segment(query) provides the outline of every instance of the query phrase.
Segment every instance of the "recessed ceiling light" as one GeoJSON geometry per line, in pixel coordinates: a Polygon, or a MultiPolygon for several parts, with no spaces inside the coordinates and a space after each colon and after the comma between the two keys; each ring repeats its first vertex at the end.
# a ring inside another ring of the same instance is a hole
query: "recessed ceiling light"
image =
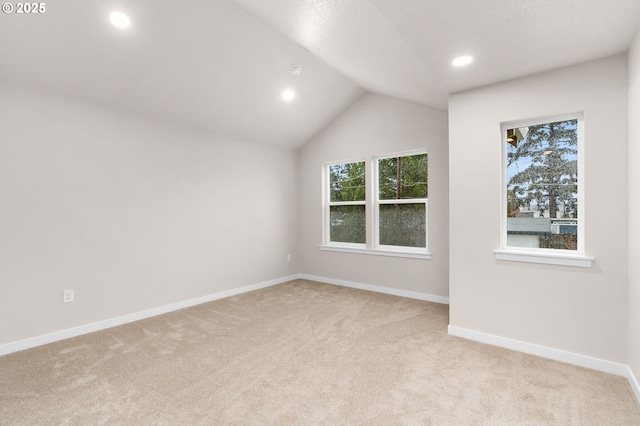
{"type": "Polygon", "coordinates": [[[286,89],[282,94],[282,98],[285,102],[289,102],[293,100],[294,99],[296,95],[295,91],[294,91],[290,89],[286,89]]]}
{"type": "Polygon", "coordinates": [[[130,24],[130,18],[125,14],[121,12],[113,12],[110,16],[110,20],[113,25],[119,28],[125,28],[129,26],[130,24]]]}
{"type": "Polygon", "coordinates": [[[457,58],[452,61],[452,65],[458,67],[464,66],[469,64],[473,61],[473,57],[472,56],[464,55],[466,56],[461,56],[457,58]]]}

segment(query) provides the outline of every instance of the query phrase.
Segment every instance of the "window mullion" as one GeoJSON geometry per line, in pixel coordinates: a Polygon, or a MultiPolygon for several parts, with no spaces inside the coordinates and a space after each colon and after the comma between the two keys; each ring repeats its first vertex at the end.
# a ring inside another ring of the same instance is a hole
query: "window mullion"
{"type": "Polygon", "coordinates": [[[377,194],[378,190],[377,183],[378,179],[377,166],[377,162],[375,158],[371,158],[368,163],[369,173],[367,173],[368,182],[367,183],[367,248],[372,249],[377,247],[377,238],[378,233],[377,228],[377,204],[376,204],[378,196],[377,194]]]}
{"type": "Polygon", "coordinates": [[[371,190],[369,194],[371,195],[371,231],[371,248],[378,248],[380,245],[380,240],[379,236],[380,231],[379,204],[379,193],[378,159],[374,157],[370,160],[371,168],[371,190]]]}

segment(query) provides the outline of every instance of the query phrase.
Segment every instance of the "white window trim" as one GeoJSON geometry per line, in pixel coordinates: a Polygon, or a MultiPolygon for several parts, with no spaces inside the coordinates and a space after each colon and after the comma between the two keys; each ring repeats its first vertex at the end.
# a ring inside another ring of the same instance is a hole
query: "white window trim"
{"type": "Polygon", "coordinates": [[[396,257],[423,259],[431,259],[432,255],[428,250],[428,229],[429,225],[428,216],[428,199],[379,200],[378,175],[378,160],[382,159],[424,154],[428,154],[427,149],[419,149],[350,160],[328,162],[323,164],[322,174],[323,184],[323,243],[319,246],[322,251],[330,251],[396,257]],[[419,248],[384,245],[379,244],[379,204],[417,204],[425,203],[426,213],[426,248],[419,248]],[[365,201],[345,202],[330,202],[328,175],[329,167],[333,165],[359,162],[365,161],[366,185],[367,187],[365,201]],[[330,241],[330,206],[341,205],[359,205],[365,205],[366,223],[366,244],[335,242],[330,241]]]}
{"type": "MultiPolygon", "coordinates": [[[[336,202],[330,202],[329,168],[334,165],[364,162],[365,166],[365,185],[367,184],[368,166],[366,157],[357,159],[331,162],[323,164],[322,174],[323,184],[323,246],[334,246],[343,250],[359,250],[366,249],[367,245],[360,243],[332,242],[330,239],[330,210],[331,206],[348,205],[365,205],[365,215],[368,215],[366,198],[369,196],[365,192],[365,200],[358,201],[336,202]]],[[[367,228],[367,239],[368,237],[368,226],[367,228]]]]}
{"type": "Polygon", "coordinates": [[[414,251],[409,248],[393,249],[385,249],[392,246],[383,246],[384,248],[360,248],[344,245],[339,245],[335,243],[331,243],[331,245],[320,245],[320,249],[324,251],[329,251],[350,253],[394,257],[412,258],[419,259],[431,259],[432,255],[423,249],[416,250],[414,251]]]}
{"type": "Polygon", "coordinates": [[[560,253],[547,253],[522,251],[511,249],[494,250],[496,260],[512,261],[530,263],[570,266],[590,268],[594,259],[593,257],[578,255],[572,255],[560,253]]]}
{"type": "Polygon", "coordinates": [[[513,121],[501,123],[500,131],[501,155],[501,248],[494,250],[495,258],[499,260],[580,267],[591,267],[594,258],[585,254],[585,207],[586,203],[585,196],[585,152],[584,116],[583,112],[550,116],[533,119],[513,121]],[[505,213],[507,209],[507,181],[506,168],[507,154],[505,140],[506,130],[512,128],[530,126],[561,121],[577,119],[578,145],[578,218],[578,245],[577,250],[569,250],[513,247],[507,245],[507,218],[505,213]]]}
{"type": "Polygon", "coordinates": [[[372,181],[373,217],[374,232],[373,239],[373,248],[377,250],[390,251],[394,252],[399,250],[397,246],[384,245],[380,244],[379,219],[380,204],[425,204],[426,220],[425,239],[426,243],[426,247],[422,248],[415,248],[403,247],[399,249],[406,253],[421,253],[430,256],[428,248],[429,247],[428,230],[429,225],[428,218],[428,198],[414,199],[399,199],[381,200],[379,197],[379,161],[385,159],[410,156],[428,154],[426,149],[413,150],[376,156],[371,161],[373,171],[372,181]]]}

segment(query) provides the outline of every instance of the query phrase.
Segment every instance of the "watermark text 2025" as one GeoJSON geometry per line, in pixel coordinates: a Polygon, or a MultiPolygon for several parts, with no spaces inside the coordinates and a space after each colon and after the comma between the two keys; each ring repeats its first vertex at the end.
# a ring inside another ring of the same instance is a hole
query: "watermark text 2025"
{"type": "Polygon", "coordinates": [[[41,14],[46,12],[46,3],[4,3],[2,6],[2,11],[7,14],[11,13],[24,14],[41,14]]]}

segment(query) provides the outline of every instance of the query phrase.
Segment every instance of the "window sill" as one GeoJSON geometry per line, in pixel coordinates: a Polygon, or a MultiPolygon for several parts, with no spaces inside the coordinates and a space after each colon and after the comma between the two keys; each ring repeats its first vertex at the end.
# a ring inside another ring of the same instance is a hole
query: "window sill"
{"type": "Polygon", "coordinates": [[[393,250],[378,249],[358,248],[343,246],[325,245],[321,245],[320,249],[324,251],[330,251],[351,253],[360,254],[384,256],[397,257],[421,259],[431,259],[431,253],[424,251],[415,251],[393,250]]]}
{"type": "Polygon", "coordinates": [[[590,268],[594,259],[593,257],[577,255],[528,252],[513,250],[508,250],[503,249],[494,251],[496,260],[510,261],[532,263],[555,265],[590,268]]]}

